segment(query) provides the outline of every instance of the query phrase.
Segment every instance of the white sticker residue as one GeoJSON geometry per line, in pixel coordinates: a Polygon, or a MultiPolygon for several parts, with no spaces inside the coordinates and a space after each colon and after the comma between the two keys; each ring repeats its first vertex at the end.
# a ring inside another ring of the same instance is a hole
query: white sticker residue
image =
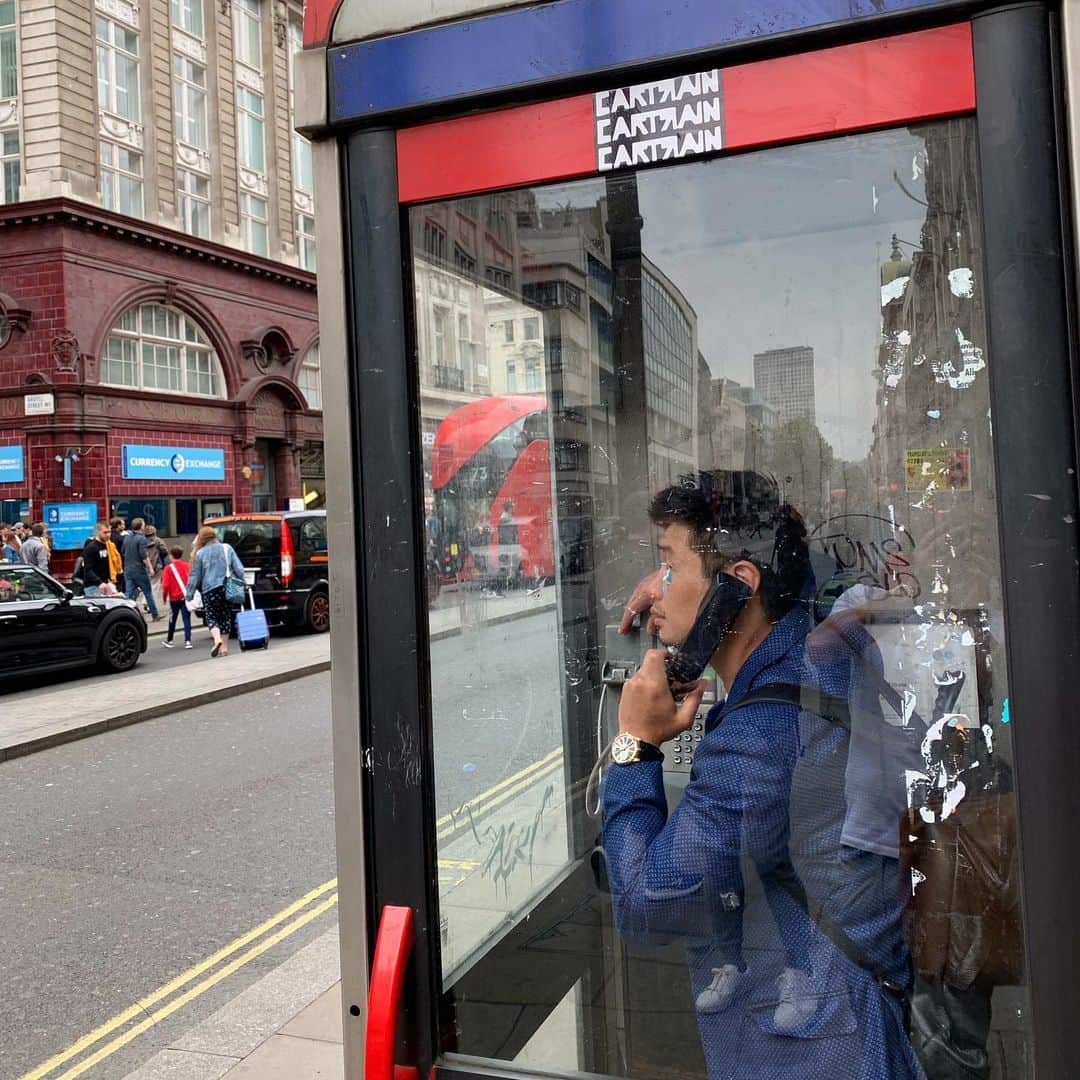
{"type": "Polygon", "coordinates": [[[950,289],[954,296],[962,298],[973,298],[973,273],[971,269],[962,267],[951,270],[948,274],[950,289]]]}
{"type": "Polygon", "coordinates": [[[913,867],[911,870],[911,882],[912,894],[914,894],[919,884],[925,881],[926,877],[923,873],[913,867]]]}
{"type": "Polygon", "coordinates": [[[949,385],[953,389],[967,389],[973,384],[977,373],[985,368],[985,363],[982,350],[966,338],[960,329],[956,327],[955,332],[960,352],[961,366],[959,371],[947,356],[940,356],[931,363],[936,381],[949,385]]]}
{"type": "Polygon", "coordinates": [[[881,287],[881,302],[883,308],[891,302],[902,297],[910,280],[908,276],[901,276],[894,279],[887,284],[881,287]]]}

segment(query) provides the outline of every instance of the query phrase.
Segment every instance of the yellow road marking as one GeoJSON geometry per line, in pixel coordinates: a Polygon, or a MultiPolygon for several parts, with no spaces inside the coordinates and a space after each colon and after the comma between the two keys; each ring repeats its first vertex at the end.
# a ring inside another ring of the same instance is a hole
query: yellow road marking
{"type": "MultiPolygon", "coordinates": [[[[312,890],[284,909],[124,1010],[22,1076],[18,1080],[40,1080],[152,1007],[296,913],[338,885],[336,877],[312,890]]],[[[155,1023],[164,1018],[312,920],[337,902],[335,895],[221,969],[136,1025],[54,1080],[70,1080],[129,1042],[155,1023]]],[[[563,756],[563,749],[559,747],[483,792],[467,804],[474,814],[499,807],[536,781],[556,770],[563,756]]],[[[440,860],[440,865],[451,870],[474,870],[479,864],[471,860],[440,860]]],[[[441,839],[455,830],[454,815],[446,814],[435,823],[441,839]]]]}
{"type": "Polygon", "coordinates": [[[545,768],[534,773],[525,778],[512,788],[505,790],[496,798],[485,803],[481,809],[486,813],[499,808],[515,796],[520,794],[537,782],[557,771],[561,763],[557,761],[552,761],[545,768]]]}
{"type": "Polygon", "coordinates": [[[101,1025],[23,1076],[19,1080],[39,1080],[65,1062],[76,1056],[109,1034],[173,993],[181,987],[288,918],[320,896],[337,887],[336,877],[312,890],[278,913],[173,979],[101,1025]]]}
{"type": "MultiPolygon", "coordinates": [[[[481,811],[486,812],[495,801],[502,803],[505,799],[496,796],[512,785],[520,785],[523,781],[535,779],[538,773],[556,765],[562,757],[564,750],[560,747],[552,751],[544,757],[493,786],[465,804],[475,814],[481,811]]],[[[457,814],[448,813],[436,821],[436,828],[440,838],[456,830],[460,825],[465,810],[464,806],[457,814]]]]}
{"type": "Polygon", "coordinates": [[[56,1080],[72,1080],[131,1041],[136,1037],[221,981],[245,964],[268,950],[336,904],[339,897],[335,894],[315,907],[310,909],[278,931],[186,991],[136,1025],[125,1031],[71,1069],[59,1076],[56,1080]]]}

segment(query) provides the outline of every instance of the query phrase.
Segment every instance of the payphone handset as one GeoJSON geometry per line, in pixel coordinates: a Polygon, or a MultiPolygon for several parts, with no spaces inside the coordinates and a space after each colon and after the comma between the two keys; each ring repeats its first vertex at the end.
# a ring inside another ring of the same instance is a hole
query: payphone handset
{"type": "MultiPolygon", "coordinates": [[[[672,651],[667,663],[668,684],[675,686],[693,683],[704,676],[708,684],[690,728],[661,746],[664,757],[663,766],[670,803],[681,797],[681,788],[692,769],[696,748],[703,738],[706,714],[718,698],[719,681],[709,665],[721,640],[730,629],[752,595],[752,589],[732,575],[719,574],[700,605],[695,621],[682,644],[672,651]]],[[[599,812],[599,803],[592,807],[590,798],[600,777],[611,740],[618,731],[618,715],[622,687],[640,667],[646,648],[659,647],[659,641],[646,635],[640,627],[633,627],[628,634],[620,634],[618,625],[607,625],[605,629],[605,648],[602,676],[603,689],[597,720],[597,760],[587,788],[586,799],[590,814],[599,812]]]]}
{"type": "Polygon", "coordinates": [[[667,661],[668,683],[673,686],[693,683],[701,677],[724,637],[730,630],[752,595],[752,590],[744,582],[730,574],[720,573],[703,599],[694,622],[683,643],[678,646],[667,661]]]}
{"type": "MultiPolygon", "coordinates": [[[[597,734],[597,755],[603,759],[610,741],[618,731],[618,716],[622,687],[640,667],[645,651],[649,648],[659,647],[659,642],[635,626],[628,634],[620,634],[618,626],[613,624],[605,627],[605,658],[602,670],[604,688],[597,734]]],[[[712,669],[707,666],[696,677],[704,677],[707,683],[698,712],[690,729],[660,747],[664,755],[663,772],[673,774],[688,774],[693,766],[694,753],[704,734],[705,716],[717,699],[718,681],[712,669]]]]}

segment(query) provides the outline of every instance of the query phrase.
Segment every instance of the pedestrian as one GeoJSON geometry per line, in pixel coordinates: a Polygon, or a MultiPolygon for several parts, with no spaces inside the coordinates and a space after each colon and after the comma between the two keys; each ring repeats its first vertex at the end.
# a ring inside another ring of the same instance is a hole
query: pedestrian
{"type": "MultiPolygon", "coordinates": [[[[147,540],[148,555],[151,566],[151,587],[157,586],[162,580],[161,576],[164,569],[169,564],[169,550],[163,539],[159,537],[156,528],[151,525],[146,525],[144,530],[147,540]]],[[[164,591],[162,591],[162,602],[165,603],[164,591]]]]}
{"type": "Polygon", "coordinates": [[[87,541],[82,552],[82,571],[83,591],[85,596],[102,596],[102,586],[111,583],[112,578],[108,546],[109,524],[102,521],[97,523],[94,536],[87,541]]]}
{"type": "Polygon", "coordinates": [[[20,545],[14,530],[5,525],[0,531],[0,560],[15,563],[20,561],[19,551],[20,545]]]}
{"type": "Polygon", "coordinates": [[[25,564],[35,566],[47,573],[49,568],[50,551],[44,540],[46,529],[44,523],[38,522],[32,525],[30,538],[23,543],[20,549],[20,559],[25,564]]]}
{"type": "Polygon", "coordinates": [[[161,580],[163,600],[169,602],[170,612],[164,647],[174,648],[173,639],[178,614],[182,617],[184,631],[185,649],[192,649],[191,624],[191,615],[185,595],[190,575],[191,567],[183,558],[183,549],[178,546],[168,549],[171,559],[163,571],[161,580]]]}
{"type": "Polygon", "coordinates": [[[232,608],[226,597],[225,579],[231,575],[244,582],[244,567],[232,547],[219,541],[215,530],[210,526],[204,525],[197,534],[194,559],[186,590],[186,599],[193,599],[196,591],[201,592],[206,620],[214,642],[210,657],[228,654],[228,640],[233,624],[232,608]]]}
{"type": "Polygon", "coordinates": [[[131,530],[124,540],[122,549],[125,585],[125,596],[134,601],[137,592],[141,591],[152,621],[158,621],[163,617],[158,610],[150,581],[151,567],[146,536],[144,532],[144,522],[142,518],[134,518],[131,523],[131,530]]]}
{"type": "Polygon", "coordinates": [[[124,540],[127,534],[124,518],[117,516],[110,519],[110,552],[112,579],[118,591],[122,594],[126,594],[126,584],[124,575],[122,549],[124,540]]]}

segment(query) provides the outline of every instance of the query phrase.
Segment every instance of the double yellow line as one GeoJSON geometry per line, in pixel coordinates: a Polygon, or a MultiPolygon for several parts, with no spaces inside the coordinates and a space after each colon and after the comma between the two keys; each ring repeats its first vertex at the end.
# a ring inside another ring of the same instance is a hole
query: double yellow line
{"type": "Polygon", "coordinates": [[[338,901],[336,877],[314,889],[275,915],[119,1013],[63,1050],[23,1075],[19,1080],[73,1080],[129,1043],[143,1033],[333,907],[338,901]],[[119,1033],[62,1073],[53,1075],[56,1070],[79,1057],[114,1032],[119,1033]],[[221,963],[237,953],[241,953],[227,963],[221,963]],[[138,1023],[130,1023],[142,1016],[138,1023]]]}
{"type": "MultiPolygon", "coordinates": [[[[289,906],[144,997],[20,1077],[19,1080],[73,1080],[181,1008],[336,905],[338,900],[336,877],[309,891],[289,906]]],[[[559,748],[492,787],[467,804],[473,820],[501,807],[517,795],[561,768],[564,750],[559,748]]],[[[463,810],[442,816],[436,823],[438,838],[444,840],[467,827],[468,817],[462,818],[463,810]]],[[[465,876],[478,865],[471,860],[440,859],[440,868],[465,876]]]]}
{"type": "Polygon", "coordinates": [[[467,827],[470,817],[474,820],[500,807],[536,783],[557,771],[562,765],[564,751],[560,746],[537,761],[493,786],[460,808],[438,819],[436,826],[438,840],[445,840],[467,827]]]}

